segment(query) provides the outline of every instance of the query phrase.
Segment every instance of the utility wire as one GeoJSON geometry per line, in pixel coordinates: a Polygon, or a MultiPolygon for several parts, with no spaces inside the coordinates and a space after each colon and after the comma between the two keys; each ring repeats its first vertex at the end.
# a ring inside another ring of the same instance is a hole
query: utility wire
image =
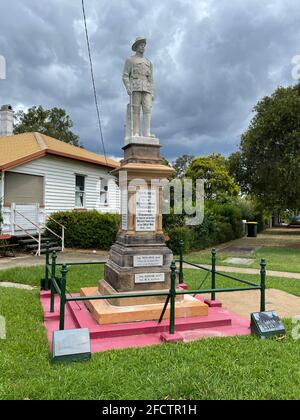
{"type": "Polygon", "coordinates": [[[84,21],[86,37],[90,66],[92,82],[94,95],[96,109],[97,115],[98,123],[103,151],[104,156],[107,164],[107,157],[106,153],[104,140],[102,126],[101,122],[99,105],[96,88],[94,74],[92,58],[90,44],[88,31],[84,0],[82,0],[82,9],[84,21]]]}

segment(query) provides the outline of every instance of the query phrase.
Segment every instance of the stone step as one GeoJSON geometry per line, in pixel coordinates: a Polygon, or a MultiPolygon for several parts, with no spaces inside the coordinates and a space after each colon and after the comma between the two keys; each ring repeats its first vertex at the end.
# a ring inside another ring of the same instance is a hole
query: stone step
{"type": "MultiPolygon", "coordinates": [[[[38,247],[38,246],[37,242],[33,242],[32,244],[29,244],[24,247],[29,250],[37,249],[38,247]]],[[[58,246],[58,243],[56,242],[50,242],[49,244],[50,248],[54,246],[58,246]]],[[[46,249],[46,244],[44,243],[42,243],[41,246],[42,249],[46,249]]]]}

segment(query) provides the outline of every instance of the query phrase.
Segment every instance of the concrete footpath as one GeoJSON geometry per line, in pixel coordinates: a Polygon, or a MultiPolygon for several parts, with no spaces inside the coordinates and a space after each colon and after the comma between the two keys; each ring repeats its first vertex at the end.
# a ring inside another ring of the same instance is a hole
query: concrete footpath
{"type": "MultiPolygon", "coordinates": [[[[57,263],[67,263],[84,262],[102,262],[108,260],[108,252],[102,251],[98,251],[94,253],[90,251],[67,251],[63,253],[58,253],[57,263]]],[[[45,264],[45,256],[35,257],[37,256],[23,254],[15,258],[11,257],[0,258],[0,270],[4,270],[12,268],[23,267],[27,267],[40,266],[45,264]]]]}
{"type": "MultiPolygon", "coordinates": [[[[241,274],[258,275],[260,274],[260,270],[256,269],[244,268],[237,267],[221,266],[217,266],[217,271],[226,273],[241,274]]],[[[267,275],[271,277],[277,277],[282,278],[295,279],[300,280],[300,273],[283,272],[277,271],[267,270],[267,275]]],[[[192,269],[196,269],[197,270],[198,268],[184,264],[184,268],[192,269]]],[[[204,264],[198,264],[207,269],[211,268],[211,266],[204,264]]]]}
{"type": "MultiPolygon", "coordinates": [[[[89,262],[105,262],[108,258],[108,252],[102,251],[98,251],[94,253],[90,251],[68,251],[58,255],[58,262],[60,263],[89,262]]],[[[12,268],[23,267],[41,266],[45,264],[45,256],[38,257],[26,255],[22,255],[15,258],[10,257],[4,258],[0,258],[0,270],[4,270],[12,268]]],[[[225,266],[217,266],[217,271],[223,272],[225,273],[240,274],[259,275],[259,270],[257,269],[225,266]]],[[[300,280],[300,273],[295,273],[267,270],[267,275],[271,277],[276,277],[300,280]]],[[[196,267],[190,266],[188,264],[184,264],[184,268],[193,269],[197,269],[196,267]]],[[[209,269],[211,266],[204,264],[198,264],[209,269]]]]}

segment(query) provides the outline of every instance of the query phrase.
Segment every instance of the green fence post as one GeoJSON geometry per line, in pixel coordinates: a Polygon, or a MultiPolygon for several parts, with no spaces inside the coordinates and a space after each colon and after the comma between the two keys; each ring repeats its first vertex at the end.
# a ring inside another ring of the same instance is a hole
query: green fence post
{"type": "Polygon", "coordinates": [[[49,290],[49,261],[50,263],[49,255],[50,243],[51,242],[47,241],[46,246],[45,263],[46,261],[45,274],[45,290],[49,290]]]}
{"type": "MultiPolygon", "coordinates": [[[[212,253],[211,251],[212,257],[212,266],[211,270],[212,276],[212,287],[210,287],[214,290],[216,287],[216,256],[217,254],[216,249],[212,249],[212,253]]],[[[213,291],[211,294],[211,300],[214,301],[216,300],[216,293],[213,291]]]]}
{"type": "Polygon", "coordinates": [[[179,282],[181,285],[184,281],[183,266],[183,257],[184,245],[184,241],[180,239],[179,246],[180,256],[179,254],[180,260],[179,277],[179,282]]]}
{"type": "Polygon", "coordinates": [[[50,286],[51,290],[50,307],[50,312],[53,313],[54,311],[55,290],[54,285],[52,279],[55,279],[56,277],[56,263],[57,255],[56,251],[53,251],[52,255],[51,268],[51,281],[50,286]]]}
{"type": "Polygon", "coordinates": [[[260,264],[261,268],[260,272],[261,280],[261,298],[260,311],[263,312],[266,310],[266,264],[267,266],[266,261],[265,259],[262,259],[260,264]]]}
{"type": "Polygon", "coordinates": [[[171,274],[170,295],[170,318],[169,333],[174,335],[175,331],[175,311],[176,291],[176,264],[174,260],[171,265],[171,274]]]}
{"type": "Polygon", "coordinates": [[[64,330],[65,320],[65,314],[66,294],[66,277],[68,272],[68,268],[66,264],[65,263],[62,267],[61,272],[62,277],[61,278],[61,288],[60,307],[60,323],[59,328],[60,330],[64,330]]]}

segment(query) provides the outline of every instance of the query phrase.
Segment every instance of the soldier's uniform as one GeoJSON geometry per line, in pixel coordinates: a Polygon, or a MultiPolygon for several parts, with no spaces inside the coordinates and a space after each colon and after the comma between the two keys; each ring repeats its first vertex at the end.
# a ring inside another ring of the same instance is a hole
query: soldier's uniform
{"type": "MultiPolygon", "coordinates": [[[[153,136],[150,133],[151,116],[152,102],[154,94],[153,67],[151,62],[146,58],[135,55],[128,58],[125,63],[123,75],[123,81],[127,91],[132,93],[132,98],[133,136],[141,136],[140,119],[140,111],[142,106],[144,117],[144,136],[147,137],[153,136]]],[[[127,123],[127,136],[130,136],[129,131],[128,122],[130,119],[131,110],[129,104],[128,108],[127,123]]]]}

